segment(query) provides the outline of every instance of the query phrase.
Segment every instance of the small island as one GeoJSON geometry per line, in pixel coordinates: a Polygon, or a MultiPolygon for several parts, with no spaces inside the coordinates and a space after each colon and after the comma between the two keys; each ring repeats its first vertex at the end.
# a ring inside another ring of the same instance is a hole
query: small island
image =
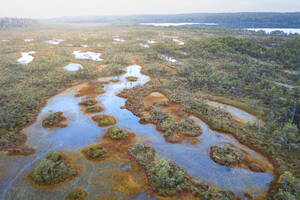
{"type": "Polygon", "coordinates": [[[87,194],[87,192],[80,188],[77,188],[75,189],[68,194],[65,199],[66,200],[84,200],[86,198],[87,194]]]}
{"type": "Polygon", "coordinates": [[[117,120],[115,117],[108,115],[97,115],[92,117],[93,121],[97,122],[99,127],[103,127],[110,126],[116,124],[117,120]]]}
{"type": "Polygon", "coordinates": [[[218,163],[222,165],[231,166],[236,166],[244,162],[245,158],[245,156],[243,153],[232,146],[228,145],[218,145],[216,146],[212,146],[210,150],[210,155],[211,159],[218,163]]]}
{"type": "Polygon", "coordinates": [[[42,121],[42,126],[45,128],[62,128],[68,126],[65,124],[60,123],[67,120],[67,119],[68,118],[64,117],[62,112],[54,112],[56,113],[52,113],[48,116],[42,121]]]}
{"type": "Polygon", "coordinates": [[[104,159],[106,157],[107,157],[108,152],[107,148],[103,147],[105,146],[100,145],[96,145],[96,146],[89,147],[83,150],[82,153],[86,159],[93,161],[100,161],[104,159]]]}
{"type": "Polygon", "coordinates": [[[129,76],[125,78],[130,82],[135,82],[139,79],[138,78],[133,76],[129,76]]]}
{"type": "Polygon", "coordinates": [[[32,181],[34,183],[38,185],[45,186],[49,186],[54,185],[70,180],[77,175],[78,175],[78,169],[73,165],[71,163],[67,158],[66,156],[62,154],[57,152],[53,152],[45,158],[40,161],[39,163],[33,170],[29,175],[29,177],[32,181]]]}
{"type": "Polygon", "coordinates": [[[129,137],[129,133],[125,130],[120,129],[119,127],[114,126],[112,127],[108,130],[107,135],[110,139],[115,140],[120,140],[127,139],[129,137]]]}

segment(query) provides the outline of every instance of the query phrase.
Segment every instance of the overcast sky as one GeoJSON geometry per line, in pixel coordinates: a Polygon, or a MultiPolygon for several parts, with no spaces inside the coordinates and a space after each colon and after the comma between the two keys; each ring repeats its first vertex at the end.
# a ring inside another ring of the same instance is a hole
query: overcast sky
{"type": "Polygon", "coordinates": [[[0,0],[0,17],[17,17],[40,18],[46,18],[66,16],[90,16],[113,15],[147,14],[169,14],[180,13],[203,12],[233,12],[264,11],[287,12],[291,12],[300,11],[300,0],[0,0]]]}

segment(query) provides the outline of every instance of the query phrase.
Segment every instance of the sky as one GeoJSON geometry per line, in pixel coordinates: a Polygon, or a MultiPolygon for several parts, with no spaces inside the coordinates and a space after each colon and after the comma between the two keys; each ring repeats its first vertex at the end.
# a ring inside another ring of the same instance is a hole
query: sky
{"type": "Polygon", "coordinates": [[[35,18],[48,18],[68,16],[92,16],[115,15],[149,14],[170,14],[185,13],[208,12],[293,12],[300,11],[300,0],[0,0],[0,17],[12,17],[35,18]]]}

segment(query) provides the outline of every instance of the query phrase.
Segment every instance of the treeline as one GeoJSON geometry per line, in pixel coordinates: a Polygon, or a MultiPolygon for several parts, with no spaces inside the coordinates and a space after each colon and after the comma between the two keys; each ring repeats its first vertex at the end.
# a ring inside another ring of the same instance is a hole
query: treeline
{"type": "Polygon", "coordinates": [[[0,30],[5,30],[11,28],[23,28],[33,26],[38,24],[38,21],[30,19],[18,18],[0,18],[0,30]]]}
{"type": "Polygon", "coordinates": [[[215,23],[219,25],[213,27],[232,28],[300,28],[300,12],[290,13],[258,13],[252,12],[254,13],[200,13],[186,14],[164,15],[142,15],[120,16],[82,17],[66,17],[56,18],[44,20],[45,22],[54,23],[176,23],[180,22],[199,23],[215,23]]]}

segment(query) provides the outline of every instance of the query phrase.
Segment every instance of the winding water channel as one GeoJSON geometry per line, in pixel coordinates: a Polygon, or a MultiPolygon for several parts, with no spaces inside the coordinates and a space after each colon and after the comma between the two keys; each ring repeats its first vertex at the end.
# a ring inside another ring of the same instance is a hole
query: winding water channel
{"type": "MultiPolygon", "coordinates": [[[[87,199],[93,199],[101,197],[106,198],[116,195],[122,199],[154,199],[142,191],[138,194],[129,194],[113,191],[112,187],[114,183],[110,175],[115,173],[120,174],[125,170],[131,171],[129,161],[117,161],[111,160],[100,162],[92,162],[84,159],[79,151],[89,145],[100,142],[107,129],[99,127],[90,118],[97,114],[84,114],[78,104],[82,98],[73,96],[87,84],[82,84],[70,88],[48,100],[47,104],[41,111],[35,123],[23,130],[28,137],[27,144],[36,149],[36,153],[25,157],[21,156],[9,157],[4,154],[0,155],[0,189],[1,199],[60,199],[73,189],[79,186],[85,189],[88,194],[87,199]],[[45,188],[38,188],[30,183],[26,177],[32,168],[46,155],[55,150],[68,154],[81,169],[81,174],[69,182],[53,189],[45,188]],[[49,112],[63,112],[68,119],[67,127],[59,129],[44,129],[41,122],[49,113],[49,112]]],[[[210,159],[209,154],[210,146],[218,144],[232,144],[244,150],[255,159],[259,160],[267,165],[271,165],[266,158],[241,144],[234,137],[213,131],[201,120],[193,116],[190,117],[203,129],[203,134],[195,139],[199,142],[185,141],[181,144],[175,144],[167,143],[161,133],[157,131],[154,125],[150,124],[144,125],[139,123],[139,118],[126,109],[120,109],[125,103],[126,99],[116,96],[119,92],[126,88],[132,88],[138,85],[142,85],[149,81],[149,77],[140,73],[141,67],[137,65],[133,65],[126,68],[126,74],[117,77],[105,78],[100,78],[99,81],[108,81],[112,79],[119,79],[119,82],[111,82],[105,85],[105,93],[96,98],[104,109],[103,113],[114,116],[118,119],[117,126],[135,133],[138,139],[154,147],[158,156],[175,162],[187,171],[191,176],[221,188],[227,189],[241,195],[246,192],[254,196],[261,194],[267,191],[270,183],[274,178],[272,170],[262,173],[253,172],[246,168],[224,166],[216,163],[210,159]],[[135,76],[139,79],[135,82],[130,82],[125,79],[129,76],[135,76]]],[[[139,180],[139,172],[131,172],[132,176],[139,180]]]]}

